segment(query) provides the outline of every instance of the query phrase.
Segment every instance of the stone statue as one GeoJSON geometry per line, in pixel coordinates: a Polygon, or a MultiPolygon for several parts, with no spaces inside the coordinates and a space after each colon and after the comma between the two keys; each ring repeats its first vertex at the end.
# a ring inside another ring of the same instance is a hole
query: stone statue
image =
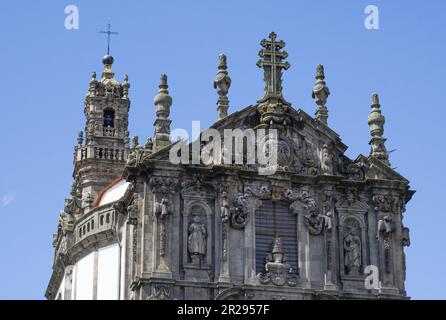
{"type": "Polygon", "coordinates": [[[168,214],[168,202],[167,198],[163,198],[161,202],[161,217],[166,217],[168,214]]]}
{"type": "Polygon", "coordinates": [[[128,216],[131,223],[132,221],[133,225],[137,221],[139,213],[138,199],[135,197],[127,208],[128,216]]]}
{"type": "Polygon", "coordinates": [[[207,232],[206,227],[201,221],[200,216],[194,215],[192,219],[192,223],[189,226],[188,233],[188,251],[194,264],[198,264],[201,260],[206,254],[207,236],[207,232]]]}
{"type": "Polygon", "coordinates": [[[223,191],[221,197],[221,218],[223,223],[225,223],[228,221],[229,217],[229,203],[228,199],[227,192],[223,191]]]}
{"type": "Polygon", "coordinates": [[[321,164],[321,172],[324,174],[333,174],[333,161],[331,156],[329,150],[328,146],[324,144],[323,148],[322,146],[321,156],[321,160],[320,158],[321,164]]]}
{"type": "Polygon", "coordinates": [[[359,274],[361,266],[362,255],[361,252],[361,242],[360,238],[356,234],[355,229],[349,225],[347,233],[344,237],[343,245],[344,249],[344,262],[346,274],[359,274]]]}
{"type": "Polygon", "coordinates": [[[386,236],[391,235],[389,234],[393,232],[393,227],[392,218],[390,215],[386,215],[378,221],[377,232],[376,238],[379,240],[380,238],[380,234],[382,233],[386,236]]]}
{"type": "Polygon", "coordinates": [[[327,197],[323,204],[323,209],[325,216],[324,215],[325,222],[324,224],[325,230],[330,231],[332,230],[333,226],[333,214],[331,208],[330,199],[331,198],[327,197]]]}
{"type": "Polygon", "coordinates": [[[331,211],[327,211],[325,215],[325,228],[326,230],[331,231],[333,227],[332,214],[332,212],[331,211]]]}
{"type": "Polygon", "coordinates": [[[168,207],[168,202],[169,202],[167,198],[163,198],[162,197],[161,202],[156,202],[155,205],[155,213],[162,219],[163,219],[168,216],[169,212],[168,207]]]}

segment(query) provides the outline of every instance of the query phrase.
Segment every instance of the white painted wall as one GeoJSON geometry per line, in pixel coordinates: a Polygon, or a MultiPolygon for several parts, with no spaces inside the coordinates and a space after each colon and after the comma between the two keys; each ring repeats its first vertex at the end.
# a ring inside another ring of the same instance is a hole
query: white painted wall
{"type": "Polygon", "coordinates": [[[65,281],[66,277],[65,274],[62,280],[61,284],[58,291],[56,295],[56,299],[59,300],[65,300],[65,281]]]}
{"type": "Polygon", "coordinates": [[[102,248],[98,250],[98,263],[97,286],[97,300],[118,300],[119,270],[119,248],[118,244],[112,244],[112,245],[102,248]]]}
{"type": "Polygon", "coordinates": [[[92,252],[78,261],[74,266],[72,272],[72,284],[68,283],[67,275],[64,275],[56,298],[60,295],[62,300],[69,299],[70,297],[66,295],[66,290],[70,290],[71,300],[91,300],[95,297],[99,300],[120,300],[119,289],[121,289],[121,296],[124,292],[123,288],[125,269],[125,260],[123,256],[121,262],[119,257],[120,249],[119,245],[116,243],[105,247],[101,248],[96,251],[92,252]],[[95,284],[95,273],[96,275],[96,292],[94,292],[95,284]],[[95,255],[98,262],[95,265],[95,255]]]}
{"type": "Polygon", "coordinates": [[[126,261],[126,255],[127,257],[126,250],[127,226],[127,223],[124,223],[121,229],[121,248],[120,246],[121,254],[121,259],[120,273],[121,271],[120,278],[120,282],[121,280],[120,287],[120,294],[119,299],[121,300],[125,299],[124,292],[126,291],[124,290],[126,283],[126,279],[125,275],[126,269],[125,271],[126,261]]]}
{"type": "Polygon", "coordinates": [[[75,300],[93,300],[93,292],[94,258],[95,252],[92,252],[80,260],[76,264],[76,295],[75,300]]]}
{"type": "Polygon", "coordinates": [[[125,193],[127,189],[130,184],[131,183],[127,182],[123,179],[115,185],[113,186],[105,192],[102,196],[98,205],[101,206],[118,200],[122,198],[122,197],[125,193]]]}

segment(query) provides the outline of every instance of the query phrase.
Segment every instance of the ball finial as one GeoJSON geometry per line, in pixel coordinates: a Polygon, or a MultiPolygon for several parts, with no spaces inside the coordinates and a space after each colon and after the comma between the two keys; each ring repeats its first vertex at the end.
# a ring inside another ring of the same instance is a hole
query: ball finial
{"type": "Polygon", "coordinates": [[[112,65],[114,61],[114,60],[113,56],[107,54],[107,55],[104,56],[102,60],[104,65],[112,65]]]}

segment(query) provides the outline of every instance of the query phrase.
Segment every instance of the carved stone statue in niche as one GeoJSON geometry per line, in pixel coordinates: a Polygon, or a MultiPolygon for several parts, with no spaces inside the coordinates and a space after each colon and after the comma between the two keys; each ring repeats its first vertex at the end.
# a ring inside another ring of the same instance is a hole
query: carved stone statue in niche
{"type": "Polygon", "coordinates": [[[321,160],[321,170],[322,174],[333,174],[333,160],[328,147],[326,144],[324,144],[321,151],[320,162],[321,160]]]}
{"type": "Polygon", "coordinates": [[[357,229],[352,226],[347,226],[346,229],[347,230],[343,240],[344,254],[344,262],[345,270],[346,274],[358,275],[360,271],[362,258],[361,249],[361,241],[357,233],[357,229]]]}
{"type": "Polygon", "coordinates": [[[204,256],[206,255],[207,237],[207,233],[206,226],[202,223],[199,215],[192,215],[192,221],[189,226],[188,231],[188,251],[190,255],[193,264],[199,264],[204,256]]]}

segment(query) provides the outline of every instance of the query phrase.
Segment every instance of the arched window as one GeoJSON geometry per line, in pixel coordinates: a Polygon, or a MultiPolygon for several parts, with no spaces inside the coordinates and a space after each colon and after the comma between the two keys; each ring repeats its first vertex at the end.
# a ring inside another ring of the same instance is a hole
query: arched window
{"type": "Polygon", "coordinates": [[[115,113],[113,109],[108,108],[104,110],[103,120],[104,118],[104,128],[114,128],[114,125],[115,113]]]}

